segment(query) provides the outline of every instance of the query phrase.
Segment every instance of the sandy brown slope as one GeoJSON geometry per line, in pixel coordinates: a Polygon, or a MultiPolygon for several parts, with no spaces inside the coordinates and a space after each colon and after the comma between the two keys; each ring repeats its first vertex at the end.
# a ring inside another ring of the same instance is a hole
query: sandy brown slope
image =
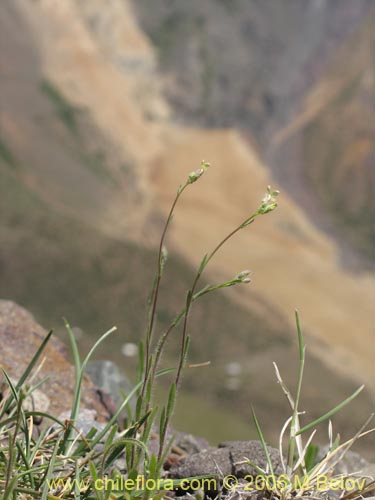
{"type": "Polygon", "coordinates": [[[112,236],[124,231],[135,239],[139,233],[145,239],[144,221],[153,215],[152,199],[143,168],[144,162],[160,150],[159,127],[153,121],[159,121],[167,114],[167,108],[158,96],[154,79],[154,55],[145,38],[135,25],[126,3],[116,0],[109,10],[114,43],[122,58],[117,60],[104,43],[100,33],[91,30],[92,18],[103,12],[101,3],[90,2],[89,6],[69,0],[65,1],[45,0],[35,3],[24,0],[6,1],[1,6],[2,67],[5,71],[1,84],[2,97],[0,130],[5,144],[19,162],[28,166],[29,185],[58,209],[94,225],[112,236]],[[56,104],[72,115],[68,130],[55,120],[56,104]],[[89,153],[89,165],[83,165],[81,149],[89,153]],[[98,165],[101,155],[105,157],[104,166],[98,165]],[[103,180],[103,169],[108,178],[103,180]],[[137,211],[130,209],[136,205],[137,211]]]}
{"type": "MultiPolygon", "coordinates": [[[[275,309],[292,320],[294,308],[299,308],[309,338],[308,343],[330,365],[362,382],[373,382],[374,333],[373,328],[374,285],[370,275],[354,276],[343,271],[337,261],[337,250],[332,242],[309,223],[305,216],[286,194],[282,194],[277,212],[258,219],[255,224],[244,231],[218,255],[211,268],[224,277],[231,277],[233,270],[254,269],[254,282],[251,287],[238,292],[237,299],[244,305],[254,297],[266,297],[273,305],[275,309]]],[[[171,135],[164,154],[155,161],[152,168],[152,177],[161,202],[165,209],[170,205],[175,186],[184,180],[187,169],[193,167],[191,160],[192,156],[210,160],[213,166],[203,179],[193,186],[180,206],[173,225],[172,236],[173,245],[196,266],[205,252],[256,208],[267,185],[273,183],[269,172],[254,152],[243,141],[238,133],[232,130],[205,131],[183,129],[171,135]]]]}

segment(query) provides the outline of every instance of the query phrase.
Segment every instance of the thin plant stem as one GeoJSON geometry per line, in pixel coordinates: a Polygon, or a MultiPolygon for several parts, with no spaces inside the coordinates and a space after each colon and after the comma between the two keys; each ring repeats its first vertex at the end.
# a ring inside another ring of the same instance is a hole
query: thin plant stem
{"type": "MultiPolygon", "coordinates": [[[[222,240],[219,243],[205,259],[199,269],[194,279],[192,286],[189,291],[185,307],[183,313],[184,320],[181,341],[179,362],[175,382],[176,388],[178,388],[181,380],[181,375],[185,360],[185,349],[187,337],[187,332],[188,318],[191,306],[194,300],[194,293],[205,268],[211,260],[227,241],[243,228],[249,225],[254,221],[256,216],[261,213],[257,211],[247,218],[238,226],[233,230],[222,240]]],[[[174,321],[165,333],[162,339],[164,345],[170,333],[176,325],[174,321]]],[[[160,460],[163,451],[164,443],[164,439],[160,438],[159,451],[158,459],[160,460]]],[[[164,428],[165,430],[163,434],[165,437],[170,419],[170,414],[166,416],[164,428]]],[[[159,361],[161,350],[157,360],[159,361]]]]}
{"type": "MultiPolygon", "coordinates": [[[[258,214],[256,211],[250,218],[248,218],[226,236],[214,249],[208,256],[205,261],[203,268],[199,270],[194,280],[187,302],[184,314],[184,320],[182,337],[181,344],[181,352],[183,351],[186,341],[188,317],[193,300],[194,292],[204,270],[208,264],[215,255],[222,247],[226,242],[242,229],[253,222],[255,218],[258,214]]],[[[184,361],[183,356],[181,354],[177,372],[176,377],[176,385],[178,388],[184,361]]]]}
{"type": "Polygon", "coordinates": [[[162,234],[159,245],[157,263],[157,273],[155,285],[153,290],[150,314],[146,333],[145,358],[145,371],[141,394],[142,400],[144,397],[150,370],[150,349],[151,345],[155,319],[160,287],[160,285],[162,274],[162,255],[165,237],[173,215],[174,210],[181,195],[188,185],[188,181],[184,185],[179,188],[176,195],[169,212],[162,234]]]}

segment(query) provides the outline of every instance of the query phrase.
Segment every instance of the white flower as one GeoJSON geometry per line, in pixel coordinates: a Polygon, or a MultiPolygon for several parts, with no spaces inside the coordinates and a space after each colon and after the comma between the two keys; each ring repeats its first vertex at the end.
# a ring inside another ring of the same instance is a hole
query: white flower
{"type": "Polygon", "coordinates": [[[249,270],[245,270],[241,272],[234,278],[234,281],[242,283],[250,283],[251,281],[252,280],[248,277],[251,273],[251,271],[249,270]]]}
{"type": "Polygon", "coordinates": [[[190,173],[188,177],[188,184],[191,184],[195,182],[200,178],[210,165],[209,163],[203,160],[202,159],[201,166],[198,170],[190,173]]]}
{"type": "Polygon", "coordinates": [[[271,190],[271,186],[267,186],[267,191],[265,195],[262,200],[260,208],[257,213],[264,214],[274,210],[277,206],[277,196],[281,193],[277,190],[271,190]]]}

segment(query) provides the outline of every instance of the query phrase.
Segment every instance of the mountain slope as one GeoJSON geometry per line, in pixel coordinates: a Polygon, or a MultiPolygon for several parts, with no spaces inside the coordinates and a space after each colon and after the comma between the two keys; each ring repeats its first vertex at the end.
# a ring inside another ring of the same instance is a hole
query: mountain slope
{"type": "Polygon", "coordinates": [[[372,201],[375,185],[371,160],[375,154],[371,139],[374,135],[371,102],[374,98],[373,71],[373,44],[374,8],[372,0],[302,0],[285,2],[246,0],[173,1],[156,0],[150,10],[147,0],[138,0],[132,3],[139,20],[158,52],[160,72],[164,83],[164,92],[179,122],[210,127],[240,127],[250,143],[258,142],[263,157],[271,167],[279,183],[310,215],[310,219],[329,235],[334,235],[341,250],[341,258],[344,265],[358,271],[372,267],[374,236],[372,224],[374,205],[372,201]]]}
{"type": "MultiPolygon", "coordinates": [[[[362,381],[372,381],[373,368],[372,363],[373,338],[372,321],[374,298],[373,281],[371,275],[353,276],[341,269],[338,260],[338,252],[333,242],[310,224],[304,214],[284,192],[281,197],[280,206],[276,213],[259,220],[220,253],[212,267],[227,279],[234,264],[237,269],[254,268],[254,284],[247,292],[242,290],[237,299],[243,304],[252,299],[253,294],[272,303],[273,308],[291,319],[295,307],[301,310],[307,330],[314,340],[312,348],[318,349],[320,357],[324,357],[327,363],[362,381]],[[353,351],[353,332],[358,332],[361,340],[353,351]]],[[[166,210],[170,203],[174,187],[184,175],[184,160],[192,150],[209,158],[214,165],[200,185],[194,187],[181,204],[172,232],[172,240],[177,249],[196,266],[204,252],[257,208],[259,195],[267,184],[272,184],[272,176],[256,154],[248,148],[245,142],[237,132],[228,130],[206,132],[199,130],[182,129],[171,136],[166,155],[157,159],[153,168],[153,177],[162,202],[166,210]],[[167,158],[170,154],[174,160],[173,165],[168,164],[167,158]]]]}
{"type": "MultiPolygon", "coordinates": [[[[178,208],[168,244],[172,258],[163,291],[166,302],[159,314],[160,327],[164,327],[183,301],[184,292],[202,255],[257,206],[267,184],[276,184],[272,174],[256,153],[254,143],[248,144],[236,130],[196,129],[175,125],[160,91],[161,82],[153,49],[137,26],[129,3],[112,0],[104,12],[99,2],[4,0],[0,6],[0,36],[7,38],[1,61],[6,77],[1,79],[0,140],[1,209],[0,294],[28,306],[46,326],[57,326],[63,314],[84,331],[83,346],[115,322],[122,335],[114,338],[102,354],[122,362],[121,343],[139,338],[143,330],[143,309],[154,266],[154,244],[173,193],[189,171],[197,168],[202,157],[214,164],[204,178],[191,188],[178,208]]],[[[254,283],[196,306],[191,325],[193,337],[191,358],[194,363],[210,359],[213,367],[205,369],[205,402],[211,404],[212,418],[222,405],[231,410],[236,402],[240,419],[247,419],[250,400],[256,405],[270,435],[275,441],[278,426],[288,413],[274,380],[271,362],[277,359],[288,383],[295,381],[293,309],[299,306],[311,353],[305,388],[314,417],[332,405],[331,397],[344,398],[357,382],[370,378],[373,288],[368,273],[356,278],[339,267],[337,246],[309,222],[293,200],[283,193],[279,212],[263,218],[225,249],[204,279],[212,281],[227,278],[248,267],[254,269],[254,283]],[[237,359],[243,370],[238,390],[227,387],[226,364],[237,359]],[[312,385],[320,381],[321,392],[312,385]]],[[[371,394],[365,393],[352,411],[344,413],[338,421],[345,433],[358,424],[371,409],[371,394]]],[[[202,375],[198,372],[187,375],[186,387],[200,396],[202,375]]],[[[222,429],[217,439],[235,437],[230,429],[222,429]]],[[[175,352],[176,344],[171,342],[170,353],[175,352]]],[[[171,363],[171,353],[164,362],[171,363]]]]}

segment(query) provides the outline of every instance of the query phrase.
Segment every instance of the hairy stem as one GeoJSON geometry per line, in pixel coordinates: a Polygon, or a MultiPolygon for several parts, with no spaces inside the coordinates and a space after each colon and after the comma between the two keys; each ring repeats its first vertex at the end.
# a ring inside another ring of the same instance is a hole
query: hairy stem
{"type": "Polygon", "coordinates": [[[185,189],[189,185],[186,183],[181,187],[179,188],[173,202],[164,227],[159,245],[157,263],[157,271],[156,280],[152,295],[151,304],[150,315],[146,333],[145,358],[145,371],[141,394],[142,399],[144,398],[147,382],[150,372],[150,351],[152,340],[153,331],[156,313],[156,310],[158,299],[162,274],[162,255],[165,238],[169,226],[172,219],[173,213],[179,199],[185,189]]]}

